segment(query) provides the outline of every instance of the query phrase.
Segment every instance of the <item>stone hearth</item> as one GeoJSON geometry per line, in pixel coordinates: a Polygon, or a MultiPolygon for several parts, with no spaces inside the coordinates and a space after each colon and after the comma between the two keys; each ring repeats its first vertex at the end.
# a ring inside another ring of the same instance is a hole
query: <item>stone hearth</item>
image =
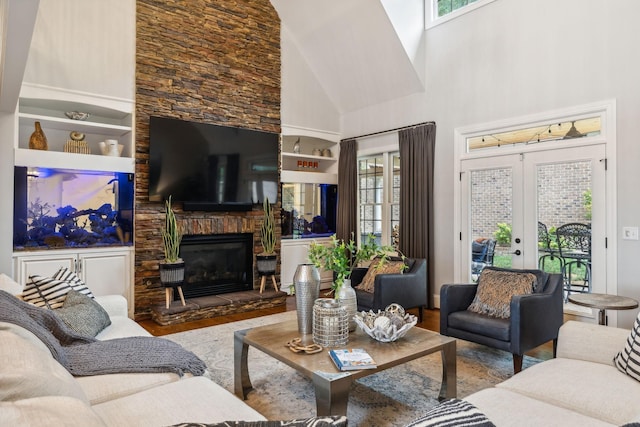
{"type": "Polygon", "coordinates": [[[151,311],[151,318],[160,325],[172,325],[192,321],[261,309],[278,307],[286,304],[287,293],[271,289],[260,292],[256,290],[237,292],[187,299],[184,307],[179,300],[173,301],[168,310],[164,304],[153,307],[151,311]]]}

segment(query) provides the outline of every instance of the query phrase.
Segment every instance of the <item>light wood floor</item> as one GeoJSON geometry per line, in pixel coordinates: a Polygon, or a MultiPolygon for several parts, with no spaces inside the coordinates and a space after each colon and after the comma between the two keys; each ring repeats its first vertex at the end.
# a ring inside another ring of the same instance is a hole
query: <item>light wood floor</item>
{"type": "MultiPolygon", "coordinates": [[[[295,310],[295,296],[287,296],[286,306],[275,308],[259,310],[248,312],[183,323],[177,325],[163,326],[156,323],[152,320],[147,320],[141,321],[138,323],[153,335],[158,336],[216,325],[236,321],[259,317],[272,314],[295,310]]],[[[439,332],[439,310],[434,310],[424,310],[423,321],[416,325],[429,330],[439,332]]],[[[553,352],[551,341],[525,354],[530,356],[545,360],[552,358],[553,352]]],[[[417,316],[417,309],[409,310],[413,314],[417,316]]]]}

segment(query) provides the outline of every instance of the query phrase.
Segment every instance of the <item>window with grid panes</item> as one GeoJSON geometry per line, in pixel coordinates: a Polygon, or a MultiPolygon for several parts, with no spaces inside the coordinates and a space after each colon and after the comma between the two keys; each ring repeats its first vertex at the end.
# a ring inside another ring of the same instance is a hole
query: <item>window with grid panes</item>
{"type": "Polygon", "coordinates": [[[358,163],[359,175],[359,186],[360,240],[371,234],[375,235],[377,244],[388,245],[393,243],[392,234],[394,227],[399,226],[400,172],[399,153],[383,153],[360,158],[358,163]]]}

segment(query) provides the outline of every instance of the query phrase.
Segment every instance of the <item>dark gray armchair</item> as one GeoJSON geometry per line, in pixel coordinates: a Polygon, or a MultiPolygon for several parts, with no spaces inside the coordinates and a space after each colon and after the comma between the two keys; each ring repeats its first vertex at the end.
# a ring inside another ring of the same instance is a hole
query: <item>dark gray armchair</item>
{"type": "Polygon", "coordinates": [[[351,277],[352,285],[356,291],[358,310],[363,311],[374,310],[384,310],[389,304],[394,303],[400,304],[404,309],[418,308],[418,318],[421,323],[423,316],[423,307],[427,305],[427,271],[425,259],[418,259],[406,258],[408,269],[401,274],[376,274],[374,282],[374,292],[369,292],[358,288],[368,269],[358,268],[353,271],[351,277]]]}
{"type": "Polygon", "coordinates": [[[446,284],[441,287],[440,296],[440,334],[481,344],[510,352],[513,356],[514,373],[521,372],[524,353],[553,339],[553,353],[555,358],[558,331],[563,322],[563,279],[561,274],[551,274],[538,270],[506,270],[506,271],[529,272],[537,276],[538,288],[531,294],[515,296],[511,298],[509,319],[494,317],[466,310],[474,299],[478,284],[446,284]]]}

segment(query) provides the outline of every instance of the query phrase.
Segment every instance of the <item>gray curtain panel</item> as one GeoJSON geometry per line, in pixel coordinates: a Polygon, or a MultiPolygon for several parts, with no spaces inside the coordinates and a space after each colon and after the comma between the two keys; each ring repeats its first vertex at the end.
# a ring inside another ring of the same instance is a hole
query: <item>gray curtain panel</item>
{"type": "Polygon", "coordinates": [[[357,170],[357,141],[354,139],[345,139],[340,142],[338,185],[337,219],[336,232],[336,237],[347,241],[355,236],[357,228],[357,170]]]}
{"type": "Polygon", "coordinates": [[[434,256],[433,194],[434,160],[436,127],[435,123],[429,123],[399,131],[400,169],[400,216],[399,247],[403,254],[412,258],[423,258],[427,260],[427,280],[428,308],[433,308],[434,256]]]}

